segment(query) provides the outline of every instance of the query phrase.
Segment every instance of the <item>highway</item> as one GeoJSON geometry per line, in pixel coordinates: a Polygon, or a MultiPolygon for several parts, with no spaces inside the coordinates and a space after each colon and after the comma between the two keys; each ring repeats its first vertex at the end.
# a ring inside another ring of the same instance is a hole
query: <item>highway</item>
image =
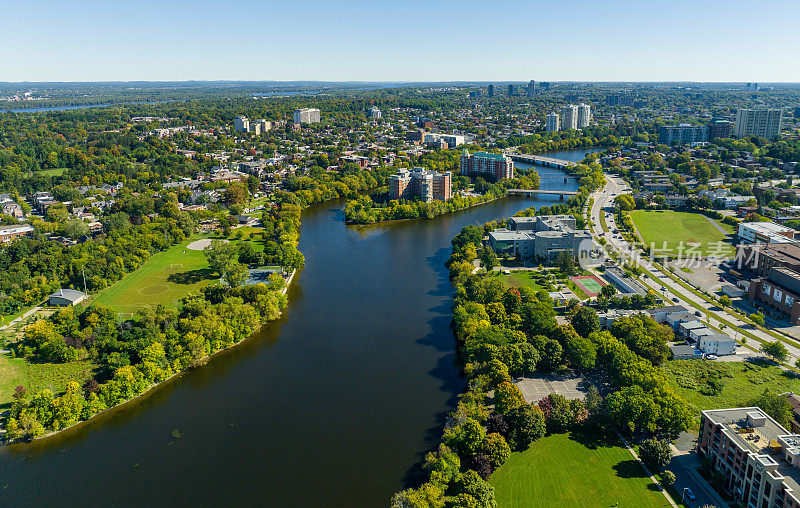
{"type": "MultiPolygon", "coordinates": [[[[680,304],[693,312],[699,307],[704,315],[701,319],[714,327],[721,329],[741,342],[743,330],[761,340],[770,342],[775,341],[775,337],[742,320],[734,314],[719,307],[694,294],[665,274],[660,268],[649,261],[641,252],[631,246],[622,236],[612,233],[618,229],[613,212],[613,200],[615,196],[631,190],[627,183],[618,176],[606,174],[606,186],[592,195],[594,199],[590,213],[592,233],[596,239],[605,238],[607,245],[603,248],[608,256],[608,247],[610,247],[626,261],[634,260],[640,267],[657,277],[659,282],[657,283],[645,275],[639,280],[674,304],[680,304]],[[609,232],[603,232],[600,219],[600,214],[605,214],[605,219],[609,232]],[[667,291],[660,291],[663,286],[667,291]]],[[[795,359],[800,358],[800,347],[781,339],[791,356],[789,363],[794,364],[795,359]]],[[[758,351],[761,346],[749,337],[747,347],[758,351]]]]}

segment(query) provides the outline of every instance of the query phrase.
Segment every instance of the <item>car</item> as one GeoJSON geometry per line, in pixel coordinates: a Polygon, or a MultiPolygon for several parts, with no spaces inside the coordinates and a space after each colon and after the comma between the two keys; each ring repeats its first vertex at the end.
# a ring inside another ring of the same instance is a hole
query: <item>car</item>
{"type": "Polygon", "coordinates": [[[725,278],[721,276],[719,277],[719,281],[724,282],[725,282],[725,278]]]}
{"type": "Polygon", "coordinates": [[[691,500],[695,500],[696,498],[695,494],[693,492],[690,488],[686,487],[684,491],[687,498],[691,500]]]}
{"type": "Polygon", "coordinates": [[[716,360],[718,358],[717,355],[713,354],[709,354],[705,356],[709,360],[716,360]]]}
{"type": "Polygon", "coordinates": [[[695,316],[702,317],[702,313],[699,311],[695,311],[695,316]]]}
{"type": "Polygon", "coordinates": [[[678,303],[679,301],[677,297],[673,297],[672,300],[673,302],[678,303]]]}

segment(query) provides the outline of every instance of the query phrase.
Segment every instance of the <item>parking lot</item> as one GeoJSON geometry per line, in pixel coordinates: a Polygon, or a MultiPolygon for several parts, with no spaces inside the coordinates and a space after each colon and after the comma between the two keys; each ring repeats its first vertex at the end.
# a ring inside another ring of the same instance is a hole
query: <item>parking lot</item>
{"type": "Polygon", "coordinates": [[[586,389],[588,386],[580,377],[560,376],[553,375],[528,378],[522,378],[516,382],[527,403],[535,403],[553,393],[561,394],[568,399],[581,399],[585,397],[586,389]]]}

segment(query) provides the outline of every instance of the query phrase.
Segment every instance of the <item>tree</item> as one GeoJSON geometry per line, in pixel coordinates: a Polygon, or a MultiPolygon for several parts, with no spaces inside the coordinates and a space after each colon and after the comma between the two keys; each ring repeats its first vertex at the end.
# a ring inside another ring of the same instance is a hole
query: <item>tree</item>
{"type": "Polygon", "coordinates": [[[731,298],[726,295],[722,295],[719,299],[720,304],[725,307],[729,307],[732,303],[731,298]]]}
{"type": "Polygon", "coordinates": [[[791,404],[786,397],[782,397],[773,392],[772,393],[766,388],[762,394],[746,401],[746,407],[758,407],[774,418],[780,424],[787,428],[791,427],[791,422],[793,418],[793,412],[791,404]]]}
{"type": "Polygon", "coordinates": [[[510,456],[511,455],[511,451],[510,447],[503,436],[497,433],[492,433],[487,435],[483,442],[481,449],[482,454],[486,456],[489,460],[490,465],[495,469],[503,465],[510,456]]]}
{"type": "Polygon", "coordinates": [[[509,442],[515,450],[520,451],[526,450],[532,442],[541,438],[546,433],[546,427],[544,415],[539,408],[528,404],[524,404],[510,411],[507,417],[509,424],[509,442]]]}
{"type": "Polygon", "coordinates": [[[572,276],[575,274],[574,259],[571,252],[563,251],[558,254],[556,261],[556,264],[559,268],[562,273],[567,276],[572,276]]]}
{"type": "Polygon", "coordinates": [[[498,260],[497,256],[495,252],[492,248],[485,244],[481,252],[480,259],[484,267],[488,271],[492,271],[494,267],[498,265],[498,260]]]}
{"type": "Polygon", "coordinates": [[[649,438],[642,442],[639,449],[639,456],[647,467],[654,473],[660,470],[668,464],[672,457],[668,441],[654,438],[649,438]]]}
{"type": "Polygon", "coordinates": [[[675,475],[669,470],[664,470],[660,476],[660,480],[661,484],[667,487],[671,486],[675,483],[676,479],[675,475]]]}
{"type": "Polygon", "coordinates": [[[789,353],[786,347],[781,341],[776,339],[775,341],[771,342],[764,343],[761,348],[761,352],[778,362],[784,362],[789,358],[789,353]]]}
{"type": "Polygon", "coordinates": [[[503,382],[494,390],[494,397],[495,411],[500,414],[504,415],[509,413],[513,409],[526,403],[525,402],[523,395],[517,386],[509,382],[503,382]]]}
{"type": "Polygon", "coordinates": [[[571,323],[576,332],[583,337],[587,337],[592,333],[600,330],[600,323],[596,312],[591,307],[581,306],[572,318],[571,323]]]}
{"type": "Polygon", "coordinates": [[[472,470],[468,470],[459,476],[454,485],[454,493],[456,497],[454,506],[473,508],[496,508],[497,506],[495,499],[494,488],[481,478],[477,472],[472,470]]]}
{"type": "Polygon", "coordinates": [[[69,219],[60,226],[59,233],[65,236],[73,239],[77,239],[89,233],[89,228],[87,224],[81,220],[76,218],[77,219],[69,219]]]}
{"type": "Polygon", "coordinates": [[[764,326],[765,322],[765,317],[763,313],[759,312],[755,312],[748,315],[748,317],[756,324],[760,326],[764,326]]]}
{"type": "Polygon", "coordinates": [[[246,281],[249,274],[246,266],[238,262],[233,261],[226,265],[224,275],[223,277],[225,281],[230,287],[234,288],[242,286],[246,281]]]}
{"type": "Polygon", "coordinates": [[[633,196],[626,194],[619,194],[614,200],[615,204],[618,206],[620,210],[626,211],[630,211],[635,209],[636,205],[633,196]]]}
{"type": "Polygon", "coordinates": [[[208,262],[210,268],[221,276],[225,273],[227,265],[233,261],[237,251],[234,244],[220,240],[213,240],[212,243],[204,248],[203,252],[208,262]]]}
{"type": "Polygon", "coordinates": [[[616,289],[613,285],[609,284],[607,284],[601,287],[601,295],[607,298],[611,298],[616,293],[616,289]]]}

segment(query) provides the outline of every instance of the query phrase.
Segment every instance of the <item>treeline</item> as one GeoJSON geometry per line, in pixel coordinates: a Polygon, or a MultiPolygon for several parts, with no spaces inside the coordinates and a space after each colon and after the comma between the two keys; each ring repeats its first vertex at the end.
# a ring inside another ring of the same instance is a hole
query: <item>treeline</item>
{"type": "Polygon", "coordinates": [[[493,488],[486,481],[494,470],[502,465],[513,451],[523,451],[544,435],[581,428],[600,433],[612,425],[642,436],[673,436],[690,427],[691,415],[687,404],[673,393],[664,374],[658,367],[668,356],[667,341],[673,339],[671,331],[643,315],[620,319],[607,331],[601,332],[597,314],[588,307],[573,307],[570,324],[558,325],[552,301],[546,291],[535,293],[527,288],[506,288],[498,279],[470,273],[485,231],[495,226],[487,223],[484,227],[466,226],[453,240],[453,251],[448,263],[455,290],[453,313],[457,346],[468,388],[460,397],[456,408],[448,417],[439,450],[427,454],[423,467],[428,479],[421,486],[399,492],[392,500],[392,507],[409,506],[454,507],[459,506],[496,507],[493,488]],[[528,403],[511,379],[536,373],[571,372],[609,379],[612,391],[605,398],[593,387],[589,387],[585,400],[568,400],[555,393],[534,404],[528,403]]]}
{"type": "Polygon", "coordinates": [[[35,438],[49,431],[57,431],[138,395],[174,374],[201,363],[210,355],[245,339],[262,324],[278,318],[286,305],[286,296],[261,284],[235,289],[207,288],[182,300],[176,310],[159,306],[153,310],[141,310],[129,321],[120,326],[112,309],[105,307],[65,308],[27,327],[23,340],[13,346],[16,354],[35,362],[65,362],[88,358],[95,366],[93,377],[81,385],[71,381],[63,394],[57,396],[47,389],[30,394],[21,386],[16,389],[12,406],[6,422],[7,435],[10,440],[35,438]]]}

